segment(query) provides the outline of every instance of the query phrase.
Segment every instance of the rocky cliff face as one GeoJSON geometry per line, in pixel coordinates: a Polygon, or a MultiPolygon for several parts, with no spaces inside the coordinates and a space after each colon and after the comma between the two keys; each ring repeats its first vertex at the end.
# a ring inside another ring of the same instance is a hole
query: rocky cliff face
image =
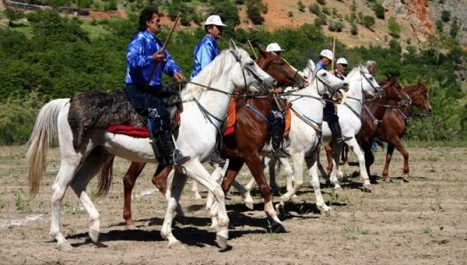
{"type": "Polygon", "coordinates": [[[467,16],[465,15],[467,12],[467,0],[384,0],[383,5],[387,10],[390,15],[409,22],[413,32],[419,42],[425,42],[428,36],[438,34],[435,25],[436,21],[441,20],[441,15],[443,11],[448,11],[451,17],[450,21],[444,23],[443,31],[449,33],[452,21],[456,20],[459,27],[457,38],[463,46],[467,46],[467,16]]]}

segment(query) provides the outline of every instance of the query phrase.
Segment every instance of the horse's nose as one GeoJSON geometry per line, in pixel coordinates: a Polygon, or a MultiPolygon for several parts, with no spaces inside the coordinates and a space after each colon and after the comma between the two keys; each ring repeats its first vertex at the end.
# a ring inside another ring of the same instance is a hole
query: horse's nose
{"type": "Polygon", "coordinates": [[[346,93],[349,89],[349,84],[346,82],[344,82],[342,86],[343,87],[341,88],[345,90],[346,93]]]}

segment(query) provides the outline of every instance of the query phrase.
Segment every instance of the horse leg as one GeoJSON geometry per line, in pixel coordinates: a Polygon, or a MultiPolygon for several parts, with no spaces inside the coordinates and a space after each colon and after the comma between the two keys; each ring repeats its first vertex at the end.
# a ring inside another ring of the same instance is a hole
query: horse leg
{"type": "MultiPolygon", "coordinates": [[[[173,178],[174,172],[171,167],[163,165],[158,165],[155,173],[152,179],[152,182],[164,196],[167,199],[171,198],[170,197],[170,189],[168,189],[168,186],[170,186],[173,178]]],[[[184,216],[185,216],[182,209],[180,204],[177,204],[176,212],[178,213],[176,215],[178,220],[179,221],[183,223],[184,216]]]]}
{"type": "MultiPolygon", "coordinates": [[[[303,171],[304,153],[293,153],[295,154],[291,154],[291,156],[293,167],[293,176],[294,180],[293,187],[285,193],[285,194],[281,196],[281,203],[280,201],[281,206],[283,206],[285,202],[289,201],[301,188],[303,185],[303,171]]],[[[290,165],[287,159],[287,158],[283,159],[280,159],[281,164],[286,168],[286,167],[290,167],[290,165]]],[[[289,175],[287,175],[288,180],[289,179],[289,175]]]]}
{"type": "Polygon", "coordinates": [[[389,171],[389,166],[392,159],[392,155],[394,151],[394,145],[390,142],[388,142],[385,164],[382,175],[383,176],[383,180],[387,182],[392,182],[391,178],[388,173],[389,171]]]}
{"type": "MultiPolygon", "coordinates": [[[[184,164],[183,168],[186,172],[186,174],[192,177],[196,181],[208,189],[208,191],[212,193],[216,199],[216,201],[210,211],[211,215],[217,219],[216,234],[216,241],[221,250],[225,250],[229,247],[227,244],[228,237],[228,233],[229,217],[228,217],[225,205],[225,197],[224,192],[221,187],[211,176],[203,166],[202,164],[195,160],[190,160],[184,164]]],[[[177,176],[174,176],[173,182],[177,181],[177,176]]],[[[174,186],[174,183],[172,183],[172,190],[174,186]]],[[[171,200],[175,197],[172,195],[171,200]]],[[[181,193],[181,188],[179,192],[181,193]]]]}
{"type": "Polygon", "coordinates": [[[59,250],[66,251],[70,251],[73,247],[68,242],[63,235],[60,230],[60,210],[62,201],[67,189],[75,175],[76,170],[78,169],[80,157],[76,156],[74,160],[71,156],[66,156],[62,153],[62,159],[60,169],[52,186],[51,213],[51,222],[50,231],[49,235],[58,242],[56,246],[59,250]],[[67,157],[65,160],[63,157],[67,157]]]}
{"type": "MultiPolygon", "coordinates": [[[[221,184],[222,180],[223,180],[223,176],[225,176],[230,161],[231,160],[227,159],[223,167],[220,167],[219,164],[215,164],[214,166],[214,170],[211,175],[214,180],[218,183],[221,184]]],[[[214,196],[212,193],[208,193],[207,198],[206,205],[206,209],[210,209],[214,202],[214,196]]]]}
{"type": "MultiPolygon", "coordinates": [[[[280,191],[281,189],[276,180],[275,167],[277,163],[277,159],[276,158],[272,158],[264,157],[263,160],[262,164],[263,166],[263,172],[267,170],[267,171],[269,174],[269,180],[270,180],[269,184],[272,191],[280,191]]],[[[289,185],[287,186],[287,190],[291,189],[291,183],[289,188],[289,185]]]]}
{"type": "Polygon", "coordinates": [[[170,194],[167,199],[168,201],[166,213],[163,225],[161,229],[161,236],[165,239],[169,241],[168,246],[170,248],[183,248],[179,241],[173,236],[172,231],[172,225],[176,210],[179,204],[178,202],[180,198],[182,190],[186,183],[188,176],[184,174],[177,171],[174,174],[170,183],[170,191],[165,194],[170,194]]]}
{"type": "Polygon", "coordinates": [[[365,157],[360,148],[354,136],[351,139],[346,141],[346,143],[354,153],[356,155],[359,162],[360,172],[360,174],[363,180],[363,189],[366,191],[371,191],[371,186],[370,181],[367,170],[366,171],[365,157]]]}
{"type": "Polygon", "coordinates": [[[229,164],[228,168],[221,185],[225,193],[229,191],[232,185],[240,192],[243,199],[246,207],[251,210],[254,209],[253,203],[254,203],[250,193],[251,187],[254,183],[250,185],[251,182],[254,181],[254,178],[251,179],[249,184],[244,189],[242,185],[235,181],[235,179],[242,167],[244,163],[243,159],[235,158],[229,158],[229,164]]]}
{"type": "Polygon", "coordinates": [[[313,188],[315,195],[317,208],[322,212],[320,213],[326,213],[326,214],[330,213],[331,209],[330,207],[325,204],[320,188],[320,185],[318,172],[317,157],[318,159],[317,153],[314,154],[306,158],[305,159],[308,168],[309,174],[311,177],[311,184],[313,188]]]}
{"type": "Polygon", "coordinates": [[[376,176],[373,176],[371,173],[370,168],[374,161],[375,160],[373,152],[371,150],[371,141],[363,140],[365,141],[362,141],[361,147],[363,151],[365,160],[365,167],[366,169],[371,182],[375,183],[376,181],[376,176]]]}
{"type": "MultiPolygon", "coordinates": [[[[100,232],[100,216],[91,199],[87,193],[86,188],[91,179],[101,170],[103,165],[113,158],[111,154],[95,149],[82,163],[80,168],[76,174],[70,185],[73,190],[80,200],[83,206],[89,215],[89,235],[93,243],[97,243],[100,232]]],[[[108,176],[101,176],[100,177],[105,178],[108,176]]]]}
{"type": "Polygon", "coordinates": [[[258,186],[260,192],[264,200],[264,209],[270,222],[271,227],[272,231],[285,231],[284,227],[282,226],[282,222],[280,221],[274,208],[272,203],[271,196],[271,192],[263,172],[263,168],[261,162],[260,157],[258,153],[254,153],[245,158],[245,162],[250,170],[255,179],[258,186]]]}
{"type": "Polygon", "coordinates": [[[136,180],[139,176],[144,168],[146,164],[138,162],[132,162],[123,179],[124,189],[124,202],[123,217],[126,223],[126,226],[131,229],[135,227],[134,221],[132,218],[131,202],[132,200],[131,196],[136,180]]]}
{"type": "Polygon", "coordinates": [[[326,173],[329,177],[334,168],[333,159],[333,151],[331,144],[332,146],[332,142],[331,142],[327,145],[325,145],[324,149],[326,154],[327,162],[326,173]]]}
{"type": "Polygon", "coordinates": [[[194,194],[195,199],[198,200],[202,199],[202,197],[199,192],[198,185],[199,184],[195,181],[192,182],[192,187],[191,189],[194,194]]]}

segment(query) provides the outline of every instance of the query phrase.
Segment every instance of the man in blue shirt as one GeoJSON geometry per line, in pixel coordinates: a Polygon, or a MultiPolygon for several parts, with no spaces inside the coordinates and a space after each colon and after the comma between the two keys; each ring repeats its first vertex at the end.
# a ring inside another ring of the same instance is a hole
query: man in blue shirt
{"type": "MultiPolygon", "coordinates": [[[[222,23],[221,18],[217,15],[212,15],[207,18],[205,25],[205,30],[206,34],[202,40],[198,43],[194,50],[194,70],[190,76],[190,80],[200,73],[202,69],[214,60],[219,53],[217,46],[217,40],[221,38],[223,30],[226,25],[222,23]]],[[[219,148],[220,150],[220,143],[219,139],[220,135],[218,135],[216,140],[216,144],[214,149],[212,150],[209,161],[212,163],[220,164],[225,162],[225,160],[221,158],[219,148]]]]}
{"type": "Polygon", "coordinates": [[[173,165],[179,165],[184,163],[191,158],[188,156],[184,156],[180,151],[176,149],[174,144],[170,126],[170,113],[161,101],[162,81],[162,73],[172,76],[179,82],[185,80],[181,70],[166,50],[162,51],[163,44],[156,36],[160,28],[160,16],[156,7],[151,7],[142,9],[140,14],[138,32],[132,39],[128,46],[126,59],[127,63],[126,75],[124,80],[126,84],[126,93],[132,105],[139,114],[148,118],[148,125],[151,137],[153,139],[152,144],[156,157],[160,164],[173,165]],[[152,74],[154,68],[156,68],[154,74],[152,74]]]}
{"type": "MultiPolygon", "coordinates": [[[[333,102],[327,100],[331,99],[328,94],[325,94],[321,97],[326,100],[325,102],[325,106],[323,110],[323,116],[327,123],[331,131],[332,135],[333,141],[338,149],[342,149],[342,144],[343,146],[344,141],[338,119],[337,110],[335,107],[333,102]]],[[[331,63],[334,58],[333,51],[326,49],[321,51],[320,55],[319,60],[316,64],[318,69],[323,69],[327,70],[327,66],[331,63]]]]}

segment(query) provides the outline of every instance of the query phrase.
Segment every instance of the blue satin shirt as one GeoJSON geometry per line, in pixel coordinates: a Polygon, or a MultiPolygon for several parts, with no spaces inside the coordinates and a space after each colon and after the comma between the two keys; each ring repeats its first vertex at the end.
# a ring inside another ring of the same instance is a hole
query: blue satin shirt
{"type": "MultiPolygon", "coordinates": [[[[162,49],[163,45],[159,39],[155,35],[148,31],[141,31],[134,36],[128,46],[126,59],[127,61],[127,66],[126,75],[124,80],[126,84],[146,85],[155,63],[152,57],[154,53],[162,49]]],[[[165,62],[159,63],[155,74],[149,84],[149,86],[158,86],[162,85],[162,72],[172,77],[175,72],[182,72],[181,68],[177,66],[177,65],[166,49],[164,52],[165,56],[165,62]]]]}
{"type": "Polygon", "coordinates": [[[197,45],[194,50],[194,69],[190,77],[191,81],[195,76],[199,74],[204,67],[214,60],[219,53],[216,40],[210,35],[206,35],[197,45]]]}

